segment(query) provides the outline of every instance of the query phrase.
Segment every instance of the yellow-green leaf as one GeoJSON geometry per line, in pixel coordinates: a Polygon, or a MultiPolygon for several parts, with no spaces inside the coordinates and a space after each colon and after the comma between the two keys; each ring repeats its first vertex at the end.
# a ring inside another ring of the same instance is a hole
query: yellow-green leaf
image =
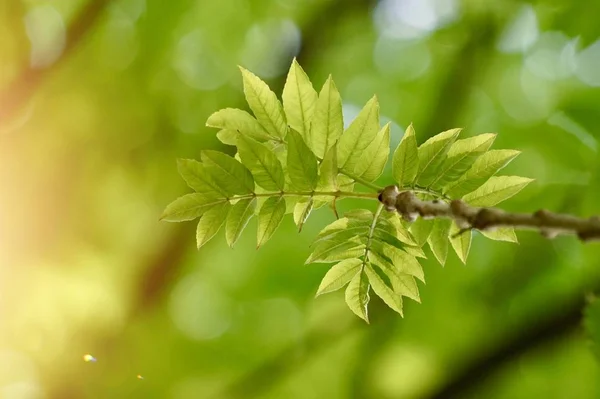
{"type": "Polygon", "coordinates": [[[310,215],[314,207],[314,201],[312,197],[310,199],[303,201],[299,201],[295,206],[293,214],[294,221],[300,232],[302,229],[304,224],[310,215]]]}
{"type": "Polygon", "coordinates": [[[459,258],[465,265],[467,260],[470,249],[472,238],[472,231],[470,230],[463,232],[458,236],[454,236],[461,230],[453,222],[449,233],[451,245],[459,258]]]}
{"type": "Polygon", "coordinates": [[[305,143],[301,135],[292,128],[288,135],[287,171],[293,187],[299,190],[312,191],[316,188],[318,180],[318,171],[317,160],[315,156],[305,143]]]}
{"type": "Polygon", "coordinates": [[[369,291],[369,281],[364,271],[357,273],[350,282],[345,292],[345,299],[348,306],[354,313],[368,323],[368,313],[369,291]]]}
{"type": "Polygon", "coordinates": [[[481,234],[487,238],[497,241],[502,241],[514,243],[518,243],[518,239],[515,232],[513,227],[502,227],[491,230],[480,231],[481,234]]]}
{"type": "Polygon", "coordinates": [[[466,171],[457,181],[449,183],[444,189],[444,193],[451,198],[456,199],[460,198],[466,194],[472,192],[483,184],[492,176],[504,167],[511,161],[519,155],[520,151],[510,150],[490,150],[476,159],[471,168],[466,171]]]}
{"type": "Polygon", "coordinates": [[[400,143],[394,152],[392,169],[394,180],[402,187],[411,184],[415,178],[419,168],[419,162],[418,149],[414,129],[412,124],[408,126],[400,143]]]}
{"type": "Polygon", "coordinates": [[[367,103],[350,125],[342,135],[339,141],[337,153],[338,163],[339,167],[352,172],[356,166],[363,158],[362,152],[375,138],[379,130],[379,104],[376,96],[373,96],[367,103]]]}
{"type": "Polygon", "coordinates": [[[455,128],[438,134],[430,138],[418,148],[419,168],[415,181],[418,184],[422,186],[428,186],[436,177],[439,172],[440,167],[445,160],[448,152],[450,148],[460,133],[461,129],[455,128]]]}
{"type": "Polygon", "coordinates": [[[223,143],[224,144],[234,146],[237,144],[237,135],[239,134],[237,131],[228,129],[221,129],[217,134],[217,139],[223,143]]]}
{"type": "Polygon", "coordinates": [[[401,315],[403,315],[402,308],[402,296],[399,294],[394,292],[394,290],[386,285],[386,284],[377,273],[371,266],[372,265],[367,264],[365,271],[371,286],[376,295],[380,297],[391,309],[397,312],[401,315]]]}
{"type": "Polygon", "coordinates": [[[476,190],[464,196],[463,200],[471,205],[481,207],[493,206],[515,195],[531,182],[534,179],[516,176],[492,176],[489,180],[476,190]]]}
{"type": "Polygon", "coordinates": [[[354,174],[368,181],[374,181],[382,174],[389,156],[390,146],[390,123],[388,123],[380,130],[375,138],[366,148],[361,154],[361,158],[360,162],[356,164],[354,174]]]}
{"type": "MultiPolygon", "coordinates": [[[[265,141],[270,138],[269,134],[255,118],[247,112],[243,110],[232,108],[227,108],[214,112],[208,119],[205,126],[228,130],[229,131],[238,132],[243,135],[259,141],[265,141]]],[[[235,142],[235,137],[230,138],[235,142]]]]}
{"type": "Polygon", "coordinates": [[[254,214],[256,209],[256,198],[240,199],[232,208],[228,215],[226,225],[226,240],[229,246],[232,247],[238,239],[250,220],[254,214]]]}
{"type": "Polygon", "coordinates": [[[397,267],[391,266],[389,262],[384,262],[380,263],[374,263],[389,279],[394,292],[399,295],[405,296],[418,302],[420,302],[420,298],[417,285],[415,279],[410,275],[399,271],[397,267]]]}
{"type": "Polygon", "coordinates": [[[213,167],[211,173],[213,180],[219,184],[226,192],[233,194],[248,194],[254,192],[255,187],[253,178],[251,172],[243,165],[232,157],[217,151],[205,150],[201,152],[202,160],[207,167],[213,167]]]}
{"type": "Polygon", "coordinates": [[[319,94],[315,109],[310,131],[307,142],[308,145],[317,156],[322,159],[331,146],[333,146],[343,133],[343,125],[342,104],[340,95],[330,75],[319,94]]]}
{"type": "Polygon", "coordinates": [[[444,266],[447,258],[448,250],[449,237],[449,233],[452,223],[452,221],[448,219],[435,219],[434,222],[433,228],[429,236],[427,241],[434,255],[440,264],[444,266]]]}
{"type": "Polygon", "coordinates": [[[227,198],[227,193],[214,180],[204,166],[199,161],[188,159],[178,159],[177,162],[178,171],[181,176],[186,182],[190,188],[194,189],[195,191],[208,197],[219,198],[227,198]]]}
{"type": "Polygon", "coordinates": [[[286,208],[285,198],[281,197],[269,197],[262,206],[259,212],[258,219],[257,248],[261,246],[268,241],[279,226],[285,214],[286,208]]]}
{"type": "Polygon", "coordinates": [[[243,78],[244,92],[248,103],[256,118],[269,134],[274,137],[285,138],[287,131],[287,123],[283,108],[280,102],[273,91],[271,91],[267,84],[251,72],[241,67],[240,68],[243,78]]]}
{"type": "Polygon", "coordinates": [[[435,190],[441,188],[451,182],[455,181],[459,178],[472,166],[476,159],[488,150],[496,138],[496,134],[488,133],[456,141],[451,147],[447,153],[447,157],[440,168],[440,171],[429,186],[435,190]]]}
{"type": "Polygon", "coordinates": [[[232,205],[228,202],[223,202],[222,204],[216,205],[204,213],[201,217],[197,226],[196,234],[197,246],[199,248],[201,247],[214,237],[224,223],[232,205]]]}
{"type": "Polygon", "coordinates": [[[363,262],[359,259],[346,259],[336,264],[327,272],[323,278],[317,291],[316,296],[335,291],[343,287],[350,282],[355,275],[360,271],[360,267],[363,262]]]}
{"type": "Polygon", "coordinates": [[[317,187],[319,191],[334,191],[338,190],[337,178],[338,174],[337,157],[337,146],[333,145],[325,155],[319,167],[319,178],[317,187]]]}
{"type": "Polygon", "coordinates": [[[296,60],[294,59],[288,73],[282,96],[283,100],[283,105],[289,126],[299,132],[303,138],[307,138],[310,131],[310,127],[318,95],[313,86],[309,78],[296,60]]]}
{"type": "Polygon", "coordinates": [[[227,201],[226,199],[218,199],[207,197],[198,193],[191,193],[178,198],[167,206],[161,217],[161,220],[172,222],[178,222],[192,220],[201,216],[212,207],[223,203],[227,201]]]}
{"type": "Polygon", "coordinates": [[[417,246],[422,247],[426,243],[433,228],[434,223],[434,219],[428,219],[418,218],[410,227],[410,231],[412,234],[417,245],[417,246]]]}
{"type": "Polygon", "coordinates": [[[342,242],[334,241],[323,241],[318,243],[309,257],[305,262],[306,264],[315,263],[328,263],[353,258],[361,256],[364,252],[365,245],[360,243],[358,239],[350,239],[342,242]]]}
{"type": "Polygon", "coordinates": [[[283,169],[280,162],[275,154],[262,144],[251,139],[239,136],[237,144],[242,163],[250,170],[257,184],[266,190],[283,191],[285,182],[283,169]]]}

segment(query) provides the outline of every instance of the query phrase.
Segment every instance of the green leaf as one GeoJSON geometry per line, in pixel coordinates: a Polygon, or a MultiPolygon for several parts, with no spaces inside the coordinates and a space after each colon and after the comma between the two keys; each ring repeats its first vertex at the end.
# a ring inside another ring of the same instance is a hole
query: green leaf
{"type": "Polygon", "coordinates": [[[351,239],[342,242],[332,241],[324,241],[319,243],[306,261],[305,264],[316,263],[328,263],[352,258],[356,258],[364,254],[365,245],[360,243],[357,239],[351,239]]]}
{"type": "Polygon", "coordinates": [[[243,78],[244,92],[248,103],[256,118],[269,134],[274,137],[285,138],[287,131],[287,124],[285,115],[281,104],[274,93],[270,89],[266,83],[249,71],[241,67],[240,68],[243,78]]]}
{"type": "Polygon", "coordinates": [[[400,272],[397,267],[393,266],[391,268],[389,262],[383,262],[381,263],[374,263],[389,279],[394,292],[399,295],[405,296],[414,300],[420,303],[420,298],[417,284],[413,277],[407,274],[400,272]]]}
{"type": "Polygon", "coordinates": [[[376,96],[373,96],[367,103],[340,138],[337,152],[338,164],[341,169],[345,169],[349,171],[353,171],[358,163],[362,160],[362,152],[375,138],[379,129],[379,104],[376,96]]]}
{"type": "Polygon", "coordinates": [[[403,251],[385,244],[380,243],[373,246],[368,255],[371,262],[373,264],[393,269],[398,269],[399,272],[413,276],[424,282],[425,282],[423,269],[415,257],[403,251]]]}
{"type": "Polygon", "coordinates": [[[454,237],[460,230],[453,222],[449,233],[450,237],[450,242],[457,255],[464,264],[466,263],[470,248],[472,239],[472,230],[465,231],[458,236],[454,237]]]}
{"type": "Polygon", "coordinates": [[[393,310],[397,312],[401,315],[403,315],[402,308],[402,298],[400,294],[396,293],[389,287],[386,284],[379,276],[375,270],[370,266],[372,265],[367,264],[365,271],[368,278],[370,284],[374,292],[393,310]]]}
{"type": "Polygon", "coordinates": [[[299,133],[292,129],[288,134],[287,174],[288,172],[292,185],[296,188],[300,190],[312,191],[316,188],[318,180],[318,169],[316,157],[308,147],[299,133]]]}
{"type": "Polygon", "coordinates": [[[280,196],[278,197],[269,197],[262,206],[259,212],[258,219],[257,248],[260,247],[268,241],[279,226],[285,214],[286,208],[285,198],[280,196]]]}
{"type": "Polygon", "coordinates": [[[309,78],[296,60],[294,59],[288,73],[282,96],[283,100],[283,105],[289,126],[299,132],[302,137],[308,137],[310,130],[310,126],[318,96],[309,78]]]}
{"type": "MultiPolygon", "coordinates": [[[[231,108],[225,108],[213,113],[208,119],[205,126],[223,129],[229,131],[238,132],[243,135],[259,141],[265,141],[270,139],[270,136],[260,123],[251,115],[247,112],[243,110],[231,108]]],[[[235,137],[227,136],[233,140],[235,145],[235,137]]]]}
{"type": "Polygon", "coordinates": [[[452,221],[448,219],[435,219],[432,231],[427,241],[434,255],[440,264],[444,266],[447,258],[448,250],[449,237],[449,233],[452,223],[452,221]]]}
{"type": "Polygon", "coordinates": [[[368,323],[368,313],[369,291],[369,281],[364,271],[361,271],[353,277],[345,291],[345,299],[348,306],[354,313],[368,323]]]}
{"type": "Polygon", "coordinates": [[[395,236],[384,230],[380,228],[375,228],[373,231],[374,238],[375,237],[381,241],[401,250],[405,250],[406,244],[401,241],[395,236]]]}
{"type": "Polygon", "coordinates": [[[457,128],[443,132],[434,136],[429,139],[418,148],[419,168],[415,181],[418,184],[422,186],[428,186],[438,175],[440,167],[445,160],[447,153],[459,134],[461,130],[457,128]]]}
{"type": "Polygon", "coordinates": [[[253,177],[249,170],[243,165],[232,157],[220,152],[208,150],[201,151],[202,160],[207,167],[212,167],[211,175],[214,181],[218,183],[226,192],[240,195],[253,193],[255,188],[253,177]]]}
{"type": "Polygon", "coordinates": [[[482,235],[489,239],[497,241],[501,241],[514,243],[518,243],[518,239],[515,232],[513,227],[501,227],[494,230],[479,231],[482,235]]]}
{"type": "Polygon", "coordinates": [[[531,182],[534,179],[516,176],[492,176],[489,180],[476,190],[464,196],[463,200],[473,206],[484,207],[493,206],[515,195],[531,182]]]}
{"type": "Polygon", "coordinates": [[[394,152],[392,170],[394,179],[398,184],[401,187],[407,186],[413,182],[417,174],[419,167],[419,159],[417,143],[413,126],[410,124],[407,129],[400,143],[394,152]]]}
{"type": "Polygon", "coordinates": [[[374,181],[382,174],[389,156],[390,146],[390,123],[387,123],[378,133],[376,137],[361,154],[361,161],[356,166],[354,173],[365,180],[370,181],[374,181]]]}
{"type": "Polygon", "coordinates": [[[340,95],[330,75],[319,94],[314,113],[313,119],[309,136],[307,141],[308,145],[317,156],[322,159],[331,146],[339,139],[343,131],[343,125],[342,104],[340,95]]]}
{"type": "Polygon", "coordinates": [[[317,187],[319,191],[334,191],[338,190],[337,178],[338,174],[337,157],[337,145],[333,145],[325,155],[320,165],[319,170],[319,179],[317,187]]]}
{"type": "Polygon", "coordinates": [[[336,264],[328,271],[321,282],[316,294],[316,296],[335,291],[342,288],[351,281],[354,276],[360,271],[360,267],[363,262],[359,259],[347,259],[336,264]]]}
{"type": "Polygon", "coordinates": [[[226,198],[227,194],[214,180],[204,166],[199,162],[195,160],[185,159],[178,159],[177,162],[178,171],[181,176],[186,182],[190,188],[201,194],[203,194],[208,197],[219,198],[226,198]]]}
{"type": "Polygon", "coordinates": [[[222,129],[216,135],[218,140],[227,145],[236,146],[237,142],[238,131],[227,129],[222,129]]]}
{"type": "Polygon", "coordinates": [[[256,198],[240,199],[232,208],[227,217],[226,230],[226,240],[229,246],[233,247],[255,212],[257,203],[256,198]]]}
{"type": "Polygon", "coordinates": [[[434,219],[427,219],[419,218],[411,225],[410,230],[418,247],[422,247],[427,241],[433,228],[434,224],[434,219]]]}
{"type": "Polygon", "coordinates": [[[487,151],[493,143],[497,135],[489,133],[480,135],[474,137],[458,140],[452,145],[447,154],[447,158],[441,166],[440,171],[429,186],[434,189],[439,189],[456,180],[462,176],[473,164],[477,158],[487,151]]]}
{"type": "Polygon", "coordinates": [[[242,163],[250,170],[257,184],[266,190],[283,191],[285,182],[283,169],[280,162],[274,153],[261,144],[253,140],[239,136],[237,145],[242,163]]]}
{"type": "Polygon", "coordinates": [[[314,207],[314,202],[312,197],[307,201],[299,201],[296,205],[294,209],[293,215],[295,223],[298,227],[300,233],[304,224],[310,215],[314,207]]]}
{"type": "Polygon", "coordinates": [[[196,233],[197,247],[200,248],[215,236],[224,223],[231,208],[231,204],[228,202],[223,202],[222,204],[216,205],[207,211],[202,215],[198,224],[196,233]]]}
{"type": "Polygon", "coordinates": [[[444,189],[444,193],[451,198],[456,199],[460,198],[466,194],[471,192],[479,187],[484,183],[492,176],[520,154],[520,151],[510,150],[490,150],[476,159],[471,168],[460,178],[456,181],[450,184],[444,189]]]}
{"type": "Polygon", "coordinates": [[[417,245],[414,239],[409,231],[405,227],[401,222],[399,214],[396,212],[386,212],[378,219],[378,224],[385,223],[389,224],[391,231],[399,240],[408,245],[413,246],[417,245]]]}
{"type": "Polygon", "coordinates": [[[169,222],[178,222],[192,220],[201,216],[212,207],[223,203],[227,201],[226,199],[218,199],[207,197],[198,193],[191,193],[178,198],[167,206],[160,219],[169,222]]]}

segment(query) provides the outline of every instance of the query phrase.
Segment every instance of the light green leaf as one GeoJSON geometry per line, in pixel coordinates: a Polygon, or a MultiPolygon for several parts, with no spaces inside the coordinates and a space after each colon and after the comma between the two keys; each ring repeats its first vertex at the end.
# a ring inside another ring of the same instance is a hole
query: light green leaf
{"type": "Polygon", "coordinates": [[[407,129],[399,145],[394,152],[392,170],[394,179],[398,184],[401,187],[407,186],[413,182],[417,174],[419,167],[419,159],[417,143],[413,126],[410,124],[407,129]]]}
{"type": "Polygon", "coordinates": [[[452,221],[448,219],[435,219],[432,231],[427,241],[434,255],[440,264],[444,266],[447,258],[448,250],[449,237],[449,233],[452,223],[452,221]]]}
{"type": "Polygon", "coordinates": [[[464,264],[466,263],[470,248],[472,239],[472,230],[465,231],[458,236],[454,237],[460,230],[453,222],[449,233],[450,239],[451,244],[457,255],[464,264]]]}
{"type": "Polygon", "coordinates": [[[375,228],[373,231],[374,238],[375,237],[381,241],[401,250],[405,250],[406,244],[401,241],[395,236],[384,230],[380,228],[375,228]]]}
{"type": "Polygon", "coordinates": [[[422,247],[427,241],[433,228],[434,223],[434,219],[427,219],[419,218],[410,226],[410,231],[412,234],[417,245],[417,246],[422,247]]]}
{"type": "Polygon", "coordinates": [[[316,157],[308,147],[299,133],[292,129],[288,134],[287,174],[288,173],[293,186],[299,190],[312,191],[316,188],[318,180],[318,169],[316,157]]]}
{"type": "Polygon", "coordinates": [[[365,246],[356,239],[351,239],[343,242],[331,241],[324,241],[319,243],[306,261],[305,264],[316,263],[328,263],[352,258],[356,258],[363,255],[365,246]]]}
{"type": "Polygon", "coordinates": [[[328,271],[321,282],[316,294],[316,296],[335,291],[343,287],[350,282],[355,275],[360,271],[360,267],[363,262],[359,259],[347,259],[336,264],[328,271]]]}
{"type": "Polygon", "coordinates": [[[307,201],[299,201],[296,205],[294,209],[293,216],[295,223],[298,227],[300,233],[304,224],[310,215],[314,207],[314,202],[312,197],[307,201]]]}
{"type": "Polygon", "coordinates": [[[502,241],[514,243],[518,243],[518,239],[515,232],[513,227],[501,227],[494,230],[488,231],[490,230],[479,231],[482,235],[489,239],[497,241],[502,241]]]}
{"type": "Polygon", "coordinates": [[[379,243],[373,246],[373,250],[369,252],[368,256],[372,264],[381,265],[388,268],[395,269],[404,274],[412,275],[422,281],[425,282],[423,269],[415,257],[403,251],[388,245],[388,244],[379,243]]]}
{"type": "Polygon", "coordinates": [[[460,178],[456,182],[450,183],[444,189],[444,193],[451,198],[456,199],[460,198],[466,194],[471,192],[479,187],[484,183],[492,176],[520,154],[520,151],[510,150],[490,150],[476,159],[471,168],[460,178]]]}
{"type": "Polygon", "coordinates": [[[227,201],[226,199],[220,199],[210,198],[198,193],[191,193],[178,198],[167,206],[160,219],[169,222],[178,222],[192,220],[201,216],[212,207],[223,203],[227,201]]]}
{"type": "Polygon", "coordinates": [[[285,138],[287,131],[287,124],[282,105],[268,85],[255,75],[244,68],[240,67],[243,78],[244,91],[246,99],[256,118],[269,134],[274,137],[285,138]]]}
{"type": "Polygon", "coordinates": [[[337,180],[338,173],[337,158],[337,145],[334,144],[328,151],[322,161],[319,168],[319,179],[317,187],[319,191],[335,191],[338,189],[337,180]]]}
{"type": "Polygon", "coordinates": [[[328,241],[343,242],[356,236],[367,232],[371,226],[358,224],[351,227],[329,230],[325,233],[320,233],[313,243],[316,244],[322,241],[328,241]]]}
{"type": "Polygon", "coordinates": [[[285,214],[286,208],[285,198],[281,197],[269,197],[262,206],[259,212],[258,219],[257,248],[260,247],[268,241],[279,226],[285,214]]]}
{"type": "Polygon", "coordinates": [[[223,202],[222,204],[216,205],[207,211],[202,215],[198,224],[196,233],[197,247],[201,247],[214,237],[224,223],[232,205],[228,202],[223,202]]]}
{"type": "Polygon", "coordinates": [[[515,195],[531,182],[534,179],[516,176],[492,176],[489,180],[476,190],[464,196],[463,200],[473,206],[484,207],[493,206],[515,195]]]}
{"type": "Polygon", "coordinates": [[[440,133],[430,138],[418,148],[419,168],[415,181],[418,184],[422,186],[428,186],[437,176],[440,170],[440,167],[445,160],[447,153],[460,133],[461,129],[457,128],[440,133]]]}
{"type": "MultiPolygon", "coordinates": [[[[265,141],[270,139],[270,136],[260,123],[251,115],[247,112],[243,110],[231,108],[225,108],[213,113],[208,119],[205,126],[223,129],[229,131],[238,132],[243,135],[259,141],[265,141]]],[[[229,138],[229,142],[224,144],[235,145],[235,137],[232,136],[226,133],[219,132],[221,135],[226,134],[229,138]]]]}
{"type": "Polygon", "coordinates": [[[337,180],[338,188],[341,191],[345,191],[349,192],[354,191],[354,180],[343,174],[338,174],[337,180]]]}
{"type": "Polygon", "coordinates": [[[315,109],[309,137],[307,144],[317,156],[322,159],[331,146],[339,139],[343,131],[343,125],[342,104],[340,95],[330,75],[319,94],[315,109]]]}
{"type": "Polygon", "coordinates": [[[227,217],[226,230],[226,240],[229,246],[233,247],[255,212],[257,203],[256,198],[240,199],[232,208],[227,217]]]}
{"type": "Polygon", "coordinates": [[[227,145],[235,146],[237,142],[237,135],[239,134],[236,130],[223,129],[218,132],[217,132],[216,136],[218,140],[227,145]]]}
{"type": "Polygon", "coordinates": [[[394,266],[390,267],[390,262],[383,262],[381,263],[374,263],[389,279],[394,292],[399,295],[405,296],[414,300],[420,303],[420,298],[416,282],[412,276],[401,272],[394,266]]]}
{"type": "Polygon", "coordinates": [[[354,313],[368,323],[368,313],[369,291],[369,281],[364,271],[357,273],[350,282],[345,292],[345,299],[348,306],[354,313]]]}
{"type": "Polygon", "coordinates": [[[376,96],[373,96],[367,103],[350,125],[342,135],[339,141],[337,155],[339,168],[353,171],[358,163],[362,160],[362,152],[375,138],[379,129],[379,104],[376,96]]]}
{"type": "Polygon", "coordinates": [[[488,133],[469,138],[458,140],[452,145],[447,154],[447,157],[441,166],[440,171],[430,185],[431,188],[438,189],[443,187],[450,183],[455,181],[459,178],[472,166],[476,159],[488,150],[496,138],[496,134],[488,133]]]}
{"type": "Polygon", "coordinates": [[[354,173],[365,180],[370,181],[374,181],[382,174],[389,156],[390,146],[390,123],[387,123],[378,133],[376,137],[361,154],[361,161],[356,166],[354,173]]]}
{"type": "Polygon", "coordinates": [[[378,225],[384,222],[390,226],[391,231],[399,240],[408,245],[414,246],[417,245],[412,235],[401,222],[399,214],[396,212],[386,212],[378,219],[378,225]]]}
{"type": "Polygon", "coordinates": [[[242,163],[250,170],[257,184],[266,190],[283,191],[285,182],[283,169],[280,162],[274,153],[261,144],[253,140],[239,136],[237,145],[242,163]]]}
{"type": "Polygon", "coordinates": [[[207,197],[220,198],[226,198],[227,194],[214,180],[204,166],[199,162],[195,160],[185,159],[178,159],[177,162],[178,171],[181,176],[186,182],[190,188],[194,189],[198,193],[203,194],[207,197]]]}
{"type": "Polygon", "coordinates": [[[311,122],[318,96],[309,78],[297,61],[294,59],[288,73],[282,96],[283,100],[283,105],[289,126],[297,131],[305,138],[309,136],[311,122]]]}
{"type": "Polygon", "coordinates": [[[402,308],[402,298],[400,294],[396,293],[389,287],[386,284],[377,273],[371,266],[372,265],[367,264],[365,271],[368,278],[370,284],[374,292],[393,310],[397,312],[401,315],[403,315],[402,308]]]}
{"type": "Polygon", "coordinates": [[[218,183],[226,192],[240,195],[254,192],[255,187],[252,175],[246,167],[232,157],[220,152],[208,150],[201,151],[202,160],[207,168],[212,167],[211,175],[214,181],[218,183]]]}

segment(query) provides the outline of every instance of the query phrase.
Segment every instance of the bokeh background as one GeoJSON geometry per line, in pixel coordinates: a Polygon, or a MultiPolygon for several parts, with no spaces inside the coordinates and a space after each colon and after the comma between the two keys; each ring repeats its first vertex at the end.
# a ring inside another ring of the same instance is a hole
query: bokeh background
{"type": "MultiPolygon", "coordinates": [[[[326,265],[303,266],[312,237],[334,217],[325,207],[313,215],[300,235],[288,216],[273,240],[256,252],[253,221],[232,251],[221,234],[198,252],[194,244],[194,223],[174,225],[157,221],[166,203],[189,191],[177,174],[175,158],[197,158],[201,149],[233,150],[221,144],[204,124],[211,112],[224,107],[245,107],[237,64],[254,71],[280,93],[290,61],[295,55],[319,88],[331,72],[343,96],[346,124],[374,93],[380,98],[382,118],[393,122],[392,146],[399,142],[404,128],[413,121],[419,142],[450,127],[464,127],[464,136],[498,131],[495,147],[520,149],[524,153],[504,171],[537,179],[506,206],[511,210],[532,211],[543,208],[582,215],[600,213],[600,160],[598,153],[600,102],[600,2],[447,0],[1,0],[0,5],[0,397],[8,399],[135,398],[533,398],[600,398],[600,371],[581,323],[582,307],[600,287],[600,248],[566,236],[550,242],[533,233],[519,233],[520,244],[493,242],[476,235],[467,267],[452,253],[444,269],[432,260],[424,261],[427,285],[421,285],[422,304],[406,302],[404,320],[375,298],[371,302],[371,326],[360,321],[345,306],[342,292],[313,299],[326,265]],[[97,361],[83,361],[87,353],[97,361]]],[[[392,182],[389,171],[380,182],[392,182]]]]}

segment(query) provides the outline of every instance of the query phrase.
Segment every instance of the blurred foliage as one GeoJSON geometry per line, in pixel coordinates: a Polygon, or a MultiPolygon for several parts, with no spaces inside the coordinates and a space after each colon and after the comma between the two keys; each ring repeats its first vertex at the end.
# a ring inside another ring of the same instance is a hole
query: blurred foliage
{"type": "MultiPolygon", "coordinates": [[[[196,398],[200,397],[347,398],[485,397],[498,398],[597,398],[600,394],[600,371],[580,326],[585,293],[600,290],[599,248],[566,237],[550,242],[534,234],[521,234],[520,245],[492,242],[475,234],[467,268],[452,254],[443,269],[430,260],[423,265],[428,277],[419,305],[407,302],[402,320],[374,299],[368,327],[355,320],[336,293],[313,299],[326,266],[301,266],[311,238],[334,218],[330,212],[318,210],[298,235],[292,221],[285,218],[278,233],[257,253],[253,234],[243,234],[233,251],[220,239],[196,251],[193,230],[157,222],[164,205],[187,190],[177,175],[175,158],[198,158],[201,149],[229,151],[203,123],[216,108],[245,106],[237,64],[254,71],[280,93],[291,58],[295,55],[319,88],[331,71],[342,95],[345,121],[351,120],[374,93],[380,98],[382,122],[391,122],[391,148],[396,148],[406,127],[413,121],[419,142],[450,127],[463,126],[465,136],[497,131],[496,148],[516,148],[524,153],[503,172],[537,179],[517,197],[505,203],[509,210],[533,211],[542,208],[582,215],[597,214],[600,189],[597,116],[600,111],[600,29],[596,22],[600,4],[553,0],[489,2],[480,0],[238,0],[204,1],[112,0],[12,0],[0,2],[0,392],[2,398],[196,398]],[[97,362],[84,362],[84,354],[93,354],[97,362]]],[[[339,202],[340,212],[360,206],[360,199],[339,202]]],[[[391,179],[391,165],[387,165],[383,178],[391,179]]]]}

